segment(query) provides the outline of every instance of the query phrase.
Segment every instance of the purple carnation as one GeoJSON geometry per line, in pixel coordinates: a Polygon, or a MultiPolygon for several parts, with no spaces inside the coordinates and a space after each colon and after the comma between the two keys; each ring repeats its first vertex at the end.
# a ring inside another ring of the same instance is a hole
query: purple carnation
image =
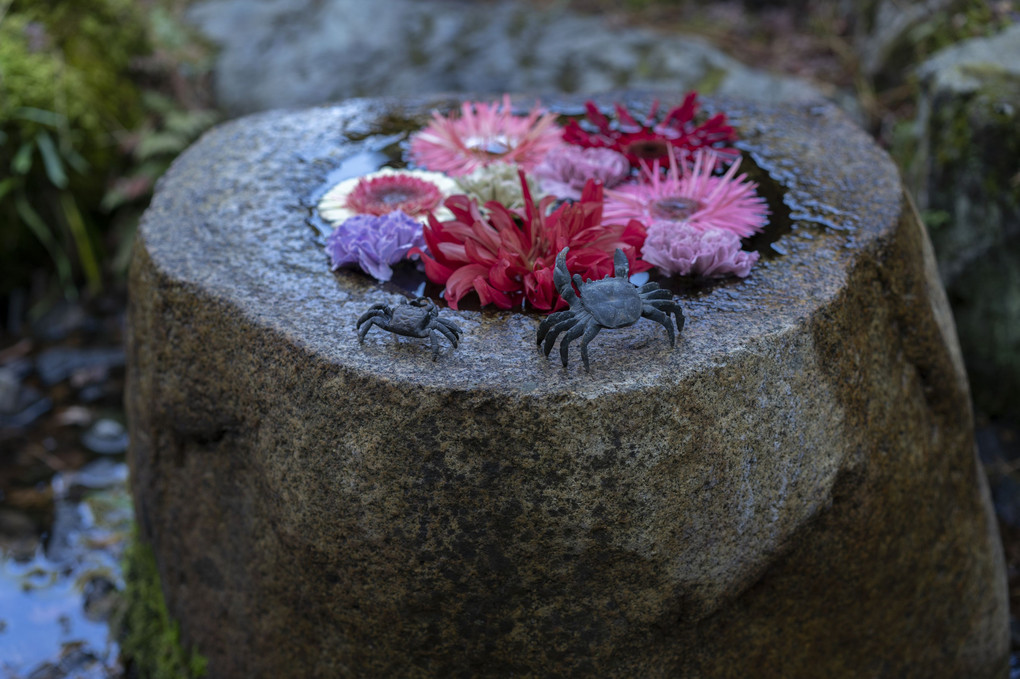
{"type": "Polygon", "coordinates": [[[579,200],[585,183],[589,179],[593,179],[610,188],[618,184],[628,177],[630,170],[630,163],[624,155],[610,149],[602,148],[583,148],[579,146],[564,144],[549,151],[542,163],[534,171],[534,175],[538,178],[543,191],[561,198],[579,200]]]}
{"type": "Polygon", "coordinates": [[[392,275],[391,265],[405,259],[409,250],[415,247],[421,248],[425,246],[421,223],[401,211],[395,211],[381,216],[365,215],[356,215],[343,221],[327,239],[326,250],[331,259],[332,271],[347,265],[356,265],[380,281],[388,281],[392,275]]]}
{"type": "Polygon", "coordinates": [[[748,252],[741,250],[741,240],[734,232],[718,228],[701,231],[690,228],[677,228],[683,225],[669,221],[655,221],[647,228],[647,235],[642,252],[642,258],[667,274],[694,275],[709,277],[724,277],[730,275],[746,277],[759,257],[758,252],[748,252]]]}

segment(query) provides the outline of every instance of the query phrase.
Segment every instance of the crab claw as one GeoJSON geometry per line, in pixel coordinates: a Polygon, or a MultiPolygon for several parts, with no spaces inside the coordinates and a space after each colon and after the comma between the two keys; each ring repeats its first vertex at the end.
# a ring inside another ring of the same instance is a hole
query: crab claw
{"type": "Polygon", "coordinates": [[[617,248],[614,253],[614,269],[615,277],[625,279],[629,278],[629,263],[625,254],[620,248],[617,248]]]}
{"type": "Polygon", "coordinates": [[[564,247],[557,256],[553,279],[554,283],[559,294],[569,305],[573,305],[573,302],[577,297],[571,282],[571,277],[566,264],[566,256],[570,247],[564,247]]]}

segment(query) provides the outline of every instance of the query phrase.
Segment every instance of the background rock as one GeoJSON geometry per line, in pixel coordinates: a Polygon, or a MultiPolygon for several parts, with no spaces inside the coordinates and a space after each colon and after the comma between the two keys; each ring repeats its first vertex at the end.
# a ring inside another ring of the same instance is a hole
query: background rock
{"type": "Polygon", "coordinates": [[[416,95],[458,91],[482,94],[570,92],[595,93],[622,88],[664,87],[771,101],[818,99],[820,94],[804,81],[751,69],[701,39],[630,27],[625,32],[597,17],[580,15],[555,5],[543,10],[527,3],[493,2],[476,3],[445,0],[387,0],[371,4],[358,0],[271,0],[255,3],[238,0],[208,0],[195,6],[189,14],[197,27],[221,47],[216,67],[216,91],[220,105],[236,114],[281,107],[294,108],[361,96],[416,95]]]}
{"type": "Polygon", "coordinates": [[[1017,416],[1020,412],[1020,161],[1020,24],[993,38],[970,40],[936,54],[918,69],[922,87],[917,126],[918,155],[907,173],[931,229],[931,237],[938,254],[940,271],[953,307],[978,406],[990,414],[1017,416]]]}

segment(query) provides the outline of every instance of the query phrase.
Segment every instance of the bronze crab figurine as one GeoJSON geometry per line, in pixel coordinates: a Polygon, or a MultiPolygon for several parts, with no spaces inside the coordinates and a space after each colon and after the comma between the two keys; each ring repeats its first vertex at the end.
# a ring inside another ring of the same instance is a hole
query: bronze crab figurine
{"type": "Polygon", "coordinates": [[[630,326],[644,316],[665,326],[671,346],[675,346],[675,336],[671,313],[676,317],[676,332],[682,331],[685,320],[680,306],[674,302],[670,291],[659,287],[657,283],[649,282],[639,287],[628,281],[629,265],[623,250],[617,249],[614,254],[615,275],[598,280],[582,281],[580,274],[574,274],[572,283],[566,264],[566,254],[570,248],[565,248],[558,254],[554,271],[554,283],[560,295],[569,305],[569,309],[553,313],[543,320],[538,328],[537,343],[543,344],[544,354],[548,357],[558,336],[565,332],[560,344],[560,354],[563,367],[567,366],[568,344],[581,336],[580,350],[585,370],[589,372],[588,343],[604,328],[620,328],[630,326]]]}
{"type": "Polygon", "coordinates": [[[433,301],[427,298],[420,297],[410,301],[404,300],[394,307],[380,303],[374,304],[358,319],[357,324],[359,343],[363,343],[365,336],[374,325],[397,335],[420,338],[429,338],[434,361],[439,357],[439,335],[444,336],[456,349],[461,330],[455,323],[439,318],[439,309],[433,301]]]}

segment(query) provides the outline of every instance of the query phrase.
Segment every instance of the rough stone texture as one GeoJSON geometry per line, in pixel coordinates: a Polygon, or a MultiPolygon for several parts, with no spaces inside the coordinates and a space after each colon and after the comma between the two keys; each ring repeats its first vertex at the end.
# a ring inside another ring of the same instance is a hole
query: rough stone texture
{"type": "Polygon", "coordinates": [[[354,320],[372,303],[400,298],[357,273],[331,273],[308,207],[342,160],[364,152],[373,119],[392,119],[393,102],[353,101],[336,107],[258,115],[218,127],[179,159],[162,183],[140,229],[131,274],[128,409],[130,417],[132,479],[141,534],[155,548],[170,610],[181,621],[183,638],[209,657],[211,677],[337,676],[904,677],[997,677],[1006,674],[1008,634],[1004,565],[984,481],[975,459],[966,377],[928,240],[887,157],[830,104],[799,108],[716,101],[740,127],[749,157],[768,171],[763,189],[783,198],[793,224],[750,278],[682,299],[688,325],[671,352],[661,327],[649,321],[598,336],[591,346],[592,372],[586,375],[575,356],[567,371],[535,350],[536,315],[445,310],[465,331],[462,345],[433,362],[427,345],[373,331],[359,347],[354,320]]]}
{"type": "Polygon", "coordinates": [[[221,106],[238,114],[281,107],[308,106],[356,96],[415,95],[457,91],[494,94],[505,92],[601,92],[621,88],[662,87],[773,101],[817,99],[818,91],[802,80],[750,68],[699,38],[609,24],[602,17],[578,14],[555,2],[541,8],[530,2],[474,2],[443,0],[265,0],[205,0],[193,8],[189,15],[197,27],[221,47],[215,68],[217,97],[221,106]]]}
{"type": "Polygon", "coordinates": [[[936,54],[919,68],[921,91],[918,121],[919,150],[908,176],[931,227],[931,236],[938,256],[939,266],[957,321],[977,404],[990,414],[1020,415],[1020,161],[1020,24],[992,38],[970,40],[936,54]]]}

